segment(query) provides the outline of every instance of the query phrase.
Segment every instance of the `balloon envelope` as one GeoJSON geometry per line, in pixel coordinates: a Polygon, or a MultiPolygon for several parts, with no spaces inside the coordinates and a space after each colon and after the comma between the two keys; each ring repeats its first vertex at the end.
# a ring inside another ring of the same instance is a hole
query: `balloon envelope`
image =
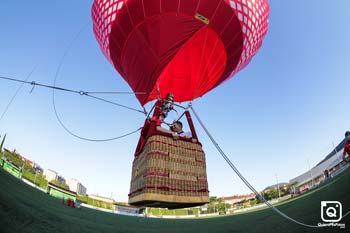
{"type": "Polygon", "coordinates": [[[92,7],[93,28],[95,36],[104,54],[134,91],[148,93],[135,95],[142,105],[159,97],[163,98],[169,92],[173,93],[177,102],[189,101],[203,95],[223,82],[245,67],[260,48],[268,27],[269,6],[267,0],[111,0],[95,0],[92,7]]]}

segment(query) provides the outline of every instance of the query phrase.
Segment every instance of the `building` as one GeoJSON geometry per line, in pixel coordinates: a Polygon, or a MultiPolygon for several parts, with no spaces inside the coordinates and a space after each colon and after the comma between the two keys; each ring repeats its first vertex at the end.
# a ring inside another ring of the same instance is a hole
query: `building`
{"type": "Polygon", "coordinates": [[[334,175],[344,167],[342,161],[342,156],[343,150],[342,146],[344,146],[344,141],[342,141],[336,148],[319,163],[314,167],[302,174],[290,180],[289,184],[294,184],[295,193],[301,193],[305,192],[314,187],[318,185],[326,179],[325,174],[334,175]]]}
{"type": "Polygon", "coordinates": [[[92,194],[88,194],[88,197],[93,199],[102,201],[108,203],[115,203],[114,199],[100,196],[92,194]]]}
{"type": "Polygon", "coordinates": [[[57,181],[62,184],[65,184],[66,182],[65,178],[61,175],[58,175],[57,177],[57,181]]]}
{"type": "Polygon", "coordinates": [[[54,171],[49,169],[45,169],[44,174],[45,177],[48,182],[50,182],[56,180],[57,180],[58,176],[58,173],[54,171]]]}
{"type": "Polygon", "coordinates": [[[233,205],[240,202],[248,200],[252,200],[256,198],[255,197],[256,195],[252,193],[253,194],[241,195],[236,195],[227,197],[223,197],[224,202],[227,204],[233,205]]]}
{"type": "Polygon", "coordinates": [[[33,165],[34,172],[37,174],[43,174],[44,171],[42,167],[41,169],[41,166],[38,164],[34,162],[33,165]]]}
{"type": "Polygon", "coordinates": [[[265,193],[274,189],[279,189],[281,191],[287,191],[288,187],[288,183],[282,182],[284,183],[280,183],[269,186],[265,188],[262,192],[263,193],[265,193]]]}
{"type": "Polygon", "coordinates": [[[87,191],[86,187],[81,184],[78,180],[71,178],[66,181],[66,183],[69,187],[70,190],[77,193],[79,195],[85,196],[87,191]]]}
{"type": "Polygon", "coordinates": [[[44,172],[44,175],[46,179],[48,182],[57,181],[62,184],[65,184],[66,182],[65,178],[61,175],[60,175],[55,171],[48,169],[47,168],[44,172]]]}

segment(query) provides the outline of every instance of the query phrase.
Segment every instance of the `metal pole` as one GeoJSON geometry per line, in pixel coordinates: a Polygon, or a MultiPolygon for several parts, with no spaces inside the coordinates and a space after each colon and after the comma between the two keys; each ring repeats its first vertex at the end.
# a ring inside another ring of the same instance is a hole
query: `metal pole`
{"type": "Polygon", "coordinates": [[[36,185],[36,181],[37,173],[36,171],[34,181],[34,185],[36,185]]]}
{"type": "Polygon", "coordinates": [[[226,215],[226,203],[224,199],[223,198],[224,206],[224,211],[226,215]]]}
{"type": "MultiPolygon", "coordinates": [[[[334,151],[336,152],[336,156],[338,153],[338,152],[335,146],[334,142],[332,142],[334,149],[334,151]]],[[[340,164],[341,160],[340,156],[341,155],[337,156],[337,157],[340,164]]]]}
{"type": "Polygon", "coordinates": [[[313,177],[312,171],[309,160],[308,158],[307,161],[309,166],[311,179],[312,183],[312,188],[314,186],[313,177]]]}
{"type": "Polygon", "coordinates": [[[279,184],[277,176],[277,174],[275,174],[277,183],[278,191],[279,197],[280,199],[280,191],[279,184]]]}

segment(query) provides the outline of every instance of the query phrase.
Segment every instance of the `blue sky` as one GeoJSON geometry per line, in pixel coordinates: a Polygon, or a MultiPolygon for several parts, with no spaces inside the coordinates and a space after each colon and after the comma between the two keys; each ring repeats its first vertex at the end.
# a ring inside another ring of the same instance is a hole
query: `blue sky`
{"type": "MultiPolygon", "coordinates": [[[[321,0],[311,0],[279,1],[270,1],[270,27],[261,49],[249,65],[232,79],[193,103],[195,108],[221,147],[251,183],[259,190],[276,182],[275,173],[280,181],[286,181],[308,170],[308,159],[313,166],[332,150],[332,142],[337,143],[343,139],[344,131],[349,130],[350,44],[350,30],[348,29],[350,2],[346,0],[327,1],[321,0]]],[[[108,91],[129,91],[129,88],[103,56],[93,36],[90,12],[92,1],[56,1],[48,3],[42,0],[30,1],[5,0],[0,2],[0,75],[24,80],[32,69],[36,68],[29,80],[49,84],[53,83],[61,58],[76,35],[83,28],[65,59],[58,76],[57,85],[79,90],[108,91]]],[[[133,155],[138,138],[138,134],[116,141],[101,143],[93,143],[79,140],[67,134],[57,122],[52,105],[52,90],[36,87],[31,94],[31,88],[25,85],[0,123],[0,134],[7,133],[6,147],[17,151],[45,168],[53,169],[67,178],[72,177],[78,179],[88,188],[88,192],[113,197],[121,201],[127,201],[133,155]]],[[[130,132],[141,126],[144,119],[142,114],[137,113],[77,95],[58,92],[56,96],[57,109],[64,123],[74,132],[84,137],[99,138],[113,137],[130,132]]],[[[230,169],[216,151],[195,120],[199,136],[207,155],[207,170],[211,195],[226,196],[250,192],[230,169]]],[[[0,80],[0,114],[4,109],[20,84],[0,80]]],[[[139,108],[136,98],[131,95],[119,96],[103,96],[117,102],[139,108]]]]}

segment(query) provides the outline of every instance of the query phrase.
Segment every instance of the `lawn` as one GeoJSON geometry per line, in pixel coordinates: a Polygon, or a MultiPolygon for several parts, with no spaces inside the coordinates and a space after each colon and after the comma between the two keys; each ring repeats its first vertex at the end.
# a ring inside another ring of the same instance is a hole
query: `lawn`
{"type": "MultiPolygon", "coordinates": [[[[350,232],[350,214],[340,222],[347,224],[345,229],[333,228],[310,229],[292,223],[284,219],[269,209],[265,209],[248,213],[214,218],[181,220],[177,219],[158,219],[131,217],[111,214],[83,208],[79,209],[73,209],[62,205],[60,201],[25,184],[0,168],[0,233],[28,232],[39,233],[72,232],[87,233],[116,233],[120,232],[131,233],[157,233],[164,232],[168,233],[177,232],[185,233],[187,232],[216,233],[237,232],[290,233],[305,232],[350,232]]],[[[343,214],[350,210],[350,171],[349,169],[316,190],[293,200],[288,201],[277,206],[284,213],[304,223],[315,224],[321,222],[320,215],[320,202],[327,200],[341,201],[343,208],[343,214]]]]}

